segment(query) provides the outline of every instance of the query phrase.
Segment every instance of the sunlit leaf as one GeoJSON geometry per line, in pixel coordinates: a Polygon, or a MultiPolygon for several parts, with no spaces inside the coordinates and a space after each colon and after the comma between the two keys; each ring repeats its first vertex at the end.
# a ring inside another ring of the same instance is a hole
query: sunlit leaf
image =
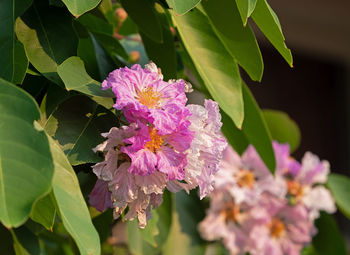
{"type": "Polygon", "coordinates": [[[22,90],[0,78],[0,206],[0,219],[3,224],[8,227],[12,226],[16,227],[24,223],[28,217],[35,201],[49,192],[51,185],[54,170],[50,151],[48,141],[44,132],[40,130],[38,124],[33,121],[40,119],[40,111],[34,99],[22,90]]]}
{"type": "Polygon", "coordinates": [[[54,161],[55,172],[53,180],[53,191],[56,202],[57,208],[56,208],[65,228],[74,239],[82,255],[100,255],[100,242],[98,234],[92,223],[88,209],[80,189],[77,177],[68,160],[57,144],[50,137],[50,149],[52,153],[54,161]]]}
{"type": "Polygon", "coordinates": [[[257,0],[257,3],[254,12],[252,13],[252,17],[254,21],[260,29],[268,39],[279,52],[287,62],[291,66],[293,66],[293,61],[291,51],[287,47],[284,41],[285,41],[279,21],[277,16],[272,9],[265,0],[257,0]]]}
{"type": "Polygon", "coordinates": [[[239,73],[238,66],[217,37],[211,27],[207,18],[199,11],[195,9],[183,16],[172,15],[173,19],[176,24],[182,40],[197,70],[204,82],[206,87],[214,99],[231,119],[233,120],[237,127],[241,127],[243,121],[244,115],[241,79],[239,73]]]}
{"type": "Polygon", "coordinates": [[[63,81],[67,90],[75,90],[83,93],[89,95],[105,97],[114,97],[112,90],[108,90],[102,91],[101,83],[93,79],[87,74],[84,66],[84,62],[78,57],[70,57],[59,66],[58,65],[57,71],[59,75],[63,81]]]}
{"type": "Polygon", "coordinates": [[[100,2],[102,0],[62,0],[72,14],[76,16],[79,16],[90,10],[91,10],[97,6],[100,2]]]}
{"type": "Polygon", "coordinates": [[[170,7],[174,9],[174,10],[177,14],[182,15],[184,14],[195,7],[196,5],[200,3],[201,0],[166,0],[166,1],[170,7]]]}
{"type": "MultiPolygon", "coordinates": [[[[207,0],[202,2],[202,4],[216,33],[227,50],[247,72],[253,80],[261,80],[263,72],[263,62],[261,53],[253,32],[249,25],[243,26],[235,1],[231,0],[222,0],[218,1],[214,0],[207,0]]],[[[250,1],[243,0],[248,3],[250,1]]]]}

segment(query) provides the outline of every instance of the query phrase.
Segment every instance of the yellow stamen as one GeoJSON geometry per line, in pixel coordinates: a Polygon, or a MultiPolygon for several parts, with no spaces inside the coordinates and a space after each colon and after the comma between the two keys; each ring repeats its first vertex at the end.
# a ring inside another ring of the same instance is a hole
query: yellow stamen
{"type": "Polygon", "coordinates": [[[238,221],[240,214],[240,210],[239,206],[232,202],[233,203],[227,203],[222,210],[221,213],[224,215],[225,219],[226,222],[233,221],[233,222],[238,221]]]}
{"type": "Polygon", "coordinates": [[[272,237],[277,238],[281,236],[285,231],[285,226],[283,222],[279,219],[277,218],[273,218],[269,224],[270,234],[272,237]]]}
{"type": "Polygon", "coordinates": [[[303,187],[298,181],[288,180],[287,181],[287,186],[288,194],[291,195],[295,197],[297,202],[301,199],[304,193],[303,187]]]}
{"type": "Polygon", "coordinates": [[[161,93],[154,91],[152,87],[148,87],[143,89],[142,90],[137,92],[137,100],[142,104],[146,106],[151,109],[157,107],[162,95],[161,93]]]}
{"type": "Polygon", "coordinates": [[[247,187],[251,189],[254,187],[255,181],[255,177],[253,172],[248,170],[242,169],[241,169],[237,175],[237,183],[239,187],[247,187]]]}
{"type": "Polygon", "coordinates": [[[147,149],[155,153],[161,146],[163,143],[163,141],[162,136],[159,135],[157,130],[155,128],[151,127],[149,127],[149,132],[151,140],[152,141],[148,141],[145,146],[147,149]]]}

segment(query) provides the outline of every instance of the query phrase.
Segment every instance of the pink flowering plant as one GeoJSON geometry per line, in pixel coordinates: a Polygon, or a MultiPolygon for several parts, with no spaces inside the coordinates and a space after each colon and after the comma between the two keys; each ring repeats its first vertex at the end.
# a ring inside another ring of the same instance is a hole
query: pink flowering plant
{"type": "Polygon", "coordinates": [[[251,25],[253,21],[289,66],[293,66],[291,51],[287,46],[278,18],[266,0],[248,1],[226,0],[0,0],[0,254],[95,255],[214,255],[218,254],[247,255],[346,255],[347,251],[342,232],[347,233],[345,223],[340,231],[336,222],[350,216],[350,181],[348,177],[330,172],[330,163],[307,151],[300,161],[294,152],[300,143],[300,132],[295,122],[282,112],[274,110],[262,110],[240,74],[244,69],[246,81],[261,81],[264,67],[262,55],[251,25]]]}

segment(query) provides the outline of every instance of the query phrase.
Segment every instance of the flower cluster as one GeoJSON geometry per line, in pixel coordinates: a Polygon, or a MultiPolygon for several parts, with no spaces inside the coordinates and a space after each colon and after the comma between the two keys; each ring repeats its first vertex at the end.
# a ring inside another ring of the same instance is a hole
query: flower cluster
{"type": "Polygon", "coordinates": [[[313,222],[318,217],[321,210],[332,213],[336,210],[333,199],[329,191],[322,184],[326,182],[329,171],[329,162],[320,160],[317,156],[307,152],[303,158],[301,163],[290,157],[288,145],[273,143],[277,165],[273,176],[266,167],[253,147],[249,146],[241,158],[230,146],[225,150],[223,159],[220,165],[220,170],[215,176],[215,190],[210,194],[211,200],[210,207],[205,218],[199,225],[199,230],[204,239],[211,240],[217,240],[221,239],[231,254],[272,255],[297,255],[305,245],[309,243],[316,232],[313,222]]]}
{"type": "Polygon", "coordinates": [[[93,170],[99,179],[90,195],[90,204],[102,211],[109,207],[114,207],[114,215],[117,219],[125,209],[129,209],[125,216],[128,221],[138,217],[140,227],[145,227],[150,216],[151,208],[155,208],[161,204],[163,191],[166,187],[171,191],[176,192],[182,189],[189,190],[199,186],[202,198],[212,190],[213,179],[212,175],[217,172],[219,163],[226,145],[226,141],[220,133],[221,119],[217,103],[211,100],[206,100],[204,106],[194,105],[186,105],[187,99],[185,92],[190,91],[190,86],[184,80],[171,80],[166,82],[154,63],[149,63],[144,69],[139,65],[135,65],[130,68],[126,67],[114,70],[102,84],[103,89],[112,89],[116,96],[116,102],[114,107],[122,112],[125,118],[130,124],[119,128],[114,127],[107,133],[101,134],[108,140],[96,147],[95,151],[103,152],[105,160],[93,166],[93,170]]]}

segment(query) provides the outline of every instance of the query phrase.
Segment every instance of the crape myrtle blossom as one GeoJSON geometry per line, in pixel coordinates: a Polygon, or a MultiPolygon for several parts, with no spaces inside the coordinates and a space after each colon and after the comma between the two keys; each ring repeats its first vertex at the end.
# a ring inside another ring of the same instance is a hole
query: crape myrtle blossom
{"type": "Polygon", "coordinates": [[[237,254],[266,255],[295,255],[300,254],[302,248],[309,243],[316,231],[313,225],[315,218],[319,217],[319,211],[323,210],[329,213],[335,212],[334,200],[327,189],[321,185],[326,182],[330,164],[326,161],[320,161],[317,156],[307,152],[303,158],[301,164],[290,156],[288,145],[273,142],[273,146],[277,163],[274,177],[268,170],[252,145],[240,157],[230,146],[225,150],[223,159],[220,164],[220,170],[214,177],[215,181],[214,190],[210,195],[210,207],[205,218],[199,225],[199,231],[206,240],[221,240],[232,255],[237,254]]]}
{"type": "Polygon", "coordinates": [[[124,220],[138,219],[140,227],[145,227],[150,216],[151,209],[161,205],[163,192],[166,187],[172,192],[176,192],[182,189],[188,191],[199,186],[201,199],[212,190],[213,176],[218,170],[218,165],[222,156],[222,152],[226,146],[226,142],[220,132],[221,120],[218,104],[211,100],[206,100],[203,106],[191,105],[185,106],[187,100],[185,93],[191,90],[191,85],[181,80],[163,81],[163,77],[155,64],[151,63],[143,69],[138,65],[118,69],[112,72],[103,83],[104,90],[111,87],[117,97],[115,107],[122,112],[130,124],[119,128],[113,126],[108,133],[101,134],[107,140],[93,150],[102,152],[105,160],[93,166],[93,171],[98,177],[96,184],[89,197],[91,205],[101,211],[110,207],[114,207],[114,215],[117,219],[124,211],[128,207],[124,220]]]}
{"type": "Polygon", "coordinates": [[[187,100],[185,92],[186,84],[184,80],[172,80],[168,82],[163,81],[163,77],[153,62],[144,68],[137,64],[134,65],[130,68],[126,67],[117,69],[111,72],[107,78],[102,84],[102,89],[112,89],[116,96],[116,102],[114,106],[117,110],[122,110],[125,117],[130,123],[142,119],[146,122],[153,124],[160,134],[166,134],[172,132],[179,124],[182,120],[184,114],[183,111],[187,111],[185,107],[187,100]]]}

